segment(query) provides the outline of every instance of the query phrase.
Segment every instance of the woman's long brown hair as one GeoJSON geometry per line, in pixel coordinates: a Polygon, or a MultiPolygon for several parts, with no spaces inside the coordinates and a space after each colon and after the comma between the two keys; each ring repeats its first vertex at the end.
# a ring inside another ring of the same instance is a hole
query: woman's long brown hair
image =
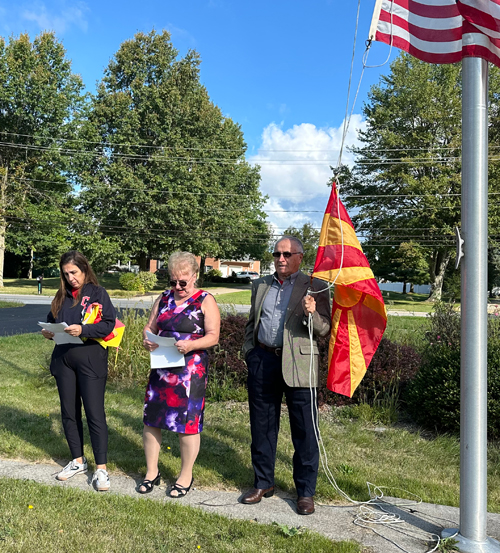
{"type": "MultiPolygon", "coordinates": [[[[63,266],[64,266],[70,263],[78,267],[85,275],[84,285],[89,282],[97,286],[98,284],[97,278],[85,256],[76,250],[66,252],[62,255],[59,263],[60,271],[60,286],[51,304],[51,309],[52,315],[56,318],[60,310],[65,299],[67,290],[71,290],[71,286],[67,281],[63,273],[63,266]]],[[[83,284],[73,302],[73,307],[80,302],[83,284]]]]}

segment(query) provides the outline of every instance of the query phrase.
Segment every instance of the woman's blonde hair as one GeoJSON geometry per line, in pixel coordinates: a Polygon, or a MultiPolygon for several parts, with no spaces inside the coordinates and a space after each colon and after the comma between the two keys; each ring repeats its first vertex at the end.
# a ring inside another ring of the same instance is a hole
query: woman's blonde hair
{"type": "Polygon", "coordinates": [[[192,271],[192,273],[198,274],[199,270],[199,266],[194,255],[189,252],[178,251],[171,254],[168,260],[168,270],[171,277],[173,272],[187,272],[192,271]]]}

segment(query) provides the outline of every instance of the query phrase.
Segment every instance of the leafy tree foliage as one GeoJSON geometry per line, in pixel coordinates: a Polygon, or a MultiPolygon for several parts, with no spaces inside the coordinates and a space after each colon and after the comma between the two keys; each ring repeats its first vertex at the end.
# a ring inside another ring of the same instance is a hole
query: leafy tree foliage
{"type": "Polygon", "coordinates": [[[172,44],[168,32],[157,33],[153,31],[148,34],[138,33],[134,38],[123,43],[106,69],[91,106],[83,133],[88,142],[76,160],[81,187],[82,210],[94,220],[96,229],[105,237],[120,244],[121,250],[137,260],[142,269],[146,268],[147,258],[163,258],[176,249],[184,249],[201,256],[236,258],[249,254],[258,258],[266,249],[268,234],[262,209],[264,200],[259,191],[259,171],[247,164],[244,158],[246,147],[240,127],[222,113],[211,101],[199,78],[200,57],[192,50],[181,59],[172,44]]]}
{"type": "Polygon", "coordinates": [[[488,252],[488,289],[490,294],[490,298],[494,296],[493,289],[500,286],[500,248],[496,247],[491,247],[488,252]]]}
{"type": "Polygon", "coordinates": [[[410,282],[412,290],[414,284],[423,284],[428,281],[429,271],[428,263],[423,249],[416,243],[411,241],[409,242],[403,242],[396,248],[379,248],[378,255],[375,260],[371,265],[372,269],[377,276],[388,280],[392,282],[403,282],[403,293],[406,293],[406,284],[410,282]]]}
{"type": "Polygon", "coordinates": [[[67,173],[68,158],[65,154],[66,140],[74,138],[78,124],[78,116],[83,104],[82,85],[80,78],[72,73],[70,61],[66,57],[65,50],[52,33],[43,33],[32,42],[26,33],[7,41],[0,37],[0,130],[0,286],[3,286],[3,269],[5,248],[16,254],[30,255],[30,250],[35,253],[41,264],[49,265],[68,244],[69,237],[64,214],[73,206],[69,194],[71,186],[67,173]]]}
{"type": "Polygon", "coordinates": [[[285,230],[284,234],[294,236],[298,238],[302,241],[304,248],[304,257],[302,263],[302,269],[313,270],[316,258],[319,242],[320,231],[313,227],[312,223],[305,223],[301,228],[289,227],[285,230]]]}
{"type": "MultiPolygon", "coordinates": [[[[355,150],[358,155],[357,165],[352,172],[343,169],[347,177],[343,189],[354,196],[346,199],[346,206],[360,209],[353,221],[368,240],[364,246],[370,260],[397,258],[401,242],[416,243],[425,254],[429,267],[430,299],[440,299],[446,268],[453,257],[454,245],[453,228],[460,225],[461,197],[461,65],[429,65],[403,53],[391,64],[391,73],[370,90],[368,102],[363,108],[368,127],[358,135],[363,145],[355,150]]],[[[500,205],[497,199],[500,168],[495,161],[496,152],[500,144],[500,74],[497,68],[490,67],[489,91],[490,99],[489,115],[490,121],[489,139],[491,152],[489,168],[489,223],[491,229],[497,229],[500,221],[500,205]]],[[[489,235],[498,244],[496,230],[489,235]]]]}
{"type": "Polygon", "coordinates": [[[452,230],[460,222],[461,169],[460,165],[461,143],[461,65],[436,65],[424,63],[404,53],[393,62],[390,75],[382,78],[380,83],[371,89],[368,103],[363,107],[368,127],[358,135],[363,145],[355,150],[358,155],[358,162],[346,184],[349,193],[356,196],[347,199],[346,204],[360,209],[359,214],[354,217],[356,224],[364,229],[370,245],[389,249],[394,253],[400,246],[401,241],[417,243],[426,250],[430,269],[431,298],[440,298],[444,273],[453,249],[452,230]]]}

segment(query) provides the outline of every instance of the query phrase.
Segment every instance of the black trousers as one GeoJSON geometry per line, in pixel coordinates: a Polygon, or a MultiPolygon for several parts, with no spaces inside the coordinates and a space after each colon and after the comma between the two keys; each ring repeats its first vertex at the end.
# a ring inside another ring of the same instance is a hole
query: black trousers
{"type": "Polygon", "coordinates": [[[315,493],[319,461],[319,449],[314,430],[314,423],[312,411],[311,392],[309,388],[292,388],[285,383],[282,375],[281,358],[256,346],[248,353],[246,360],[248,371],[248,387],[252,441],[251,448],[252,463],[255,475],[254,486],[260,489],[265,489],[274,485],[274,474],[277,442],[279,430],[282,398],[284,393],[288,409],[292,440],[294,446],[293,467],[293,476],[298,496],[312,497],[315,493]]]}
{"type": "Polygon", "coordinates": [[[60,399],[62,422],[64,431],[70,450],[73,459],[83,455],[82,401],[84,407],[96,464],[106,464],[107,460],[108,432],[104,407],[104,398],[108,369],[108,351],[93,340],[88,340],[82,345],[61,345],[54,348],[50,367],[51,373],[56,379],[60,399]]]}

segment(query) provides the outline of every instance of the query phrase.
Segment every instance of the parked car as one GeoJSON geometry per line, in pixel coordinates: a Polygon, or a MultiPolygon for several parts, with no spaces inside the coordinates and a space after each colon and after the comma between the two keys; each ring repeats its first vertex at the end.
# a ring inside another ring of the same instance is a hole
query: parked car
{"type": "Polygon", "coordinates": [[[239,279],[243,279],[248,278],[252,280],[258,279],[260,276],[257,272],[253,271],[242,271],[244,272],[240,272],[236,273],[236,277],[239,279]]]}

